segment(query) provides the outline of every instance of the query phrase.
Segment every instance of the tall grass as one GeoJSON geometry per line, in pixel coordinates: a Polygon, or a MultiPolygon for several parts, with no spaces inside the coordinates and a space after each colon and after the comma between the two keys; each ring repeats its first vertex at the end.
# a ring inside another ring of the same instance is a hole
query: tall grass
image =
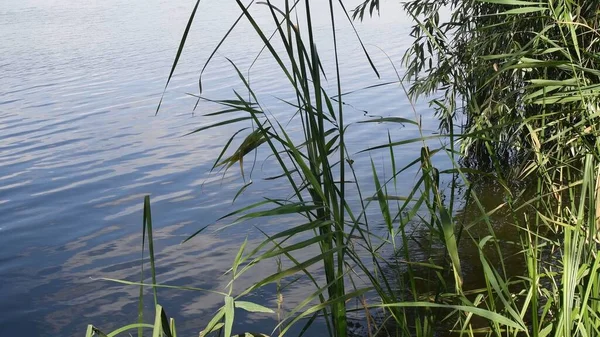
{"type": "MultiPolygon", "coordinates": [[[[590,2],[498,0],[464,1],[410,0],[405,6],[415,21],[414,42],[406,57],[408,73],[396,83],[398,95],[406,95],[413,105],[415,118],[391,117],[376,120],[380,123],[405,123],[419,132],[420,137],[407,139],[390,136],[382,144],[363,150],[389,156],[392,176],[383,178],[371,158],[372,181],[360,181],[347,146],[337,32],[341,22],[353,24],[343,2],[329,1],[316,6],[313,1],[288,1],[245,4],[237,0],[241,20],[249,23],[295,96],[288,102],[290,123],[283,123],[264,109],[259,95],[235,63],[230,64],[244,87],[227,100],[214,100],[200,93],[196,98],[220,104],[223,109],[206,115],[222,117],[221,121],[190,132],[241,124],[215,160],[214,169],[239,165],[244,176],[244,158],[256,151],[264,152],[281,173],[276,178],[288,187],[291,195],[285,199],[269,197],[223,216],[228,226],[266,217],[295,215],[298,221],[278,233],[264,233],[266,239],[253,248],[243,242],[229,271],[231,281],[223,291],[209,290],[223,296],[223,304],[200,334],[218,333],[232,337],[236,309],[273,314],[273,310],[241,298],[269,284],[303,276],[315,287],[295,307],[279,315],[278,325],[263,333],[285,335],[293,325],[303,324],[305,329],[316,321],[324,321],[329,336],[348,337],[348,316],[363,311],[369,336],[599,336],[598,302],[600,295],[598,244],[600,181],[600,148],[596,136],[598,77],[594,68],[597,39],[597,10],[590,2]],[[324,85],[326,81],[311,14],[326,7],[329,12],[335,92],[329,94],[324,85]],[[443,134],[429,135],[422,130],[413,100],[435,94],[431,101],[439,113],[443,134]],[[279,270],[242,290],[233,285],[257,264],[277,261],[279,270]],[[495,180],[498,205],[490,209],[483,202],[479,183],[482,179],[495,180]],[[492,219],[497,213],[506,214],[515,231],[511,240],[498,236],[492,219]],[[420,154],[397,167],[396,150],[409,144],[421,147],[420,154]],[[261,26],[248,8],[259,5],[272,19],[273,32],[261,26]],[[419,172],[411,189],[399,192],[398,179],[411,168],[419,172]],[[460,205],[474,205],[478,215],[469,220],[459,217],[460,205]],[[456,132],[455,116],[462,111],[469,117],[463,133],[456,132]],[[472,277],[464,268],[467,263],[482,281],[475,286],[464,279],[472,277]],[[452,19],[444,24],[437,11],[451,5],[452,19]],[[451,163],[451,169],[439,170],[434,156],[451,163]],[[477,261],[465,261],[463,250],[475,250],[477,261]],[[301,261],[297,253],[309,250],[313,255],[301,261]],[[415,247],[417,234],[428,237],[415,247]],[[373,223],[383,223],[385,231],[374,229],[373,223]],[[508,246],[515,247],[516,255],[508,256],[508,246]],[[300,125],[299,135],[289,128],[300,125]],[[523,192],[534,187],[535,195],[523,192]]],[[[149,198],[144,201],[144,232],[148,236],[156,316],[153,324],[143,323],[143,279],[140,283],[139,321],[108,336],[130,329],[153,328],[153,336],[176,336],[175,327],[158,303],[157,289],[176,286],[156,284],[149,198]]],[[[353,12],[360,18],[379,9],[379,1],[366,1],[353,12]]],[[[174,72],[197,8],[196,4],[182,40],[170,75],[174,72]]],[[[364,60],[378,73],[361,41],[364,60]]],[[[245,190],[252,187],[248,181],[235,196],[240,201],[245,190]]],[[[104,334],[90,325],[87,336],[104,334]]]]}

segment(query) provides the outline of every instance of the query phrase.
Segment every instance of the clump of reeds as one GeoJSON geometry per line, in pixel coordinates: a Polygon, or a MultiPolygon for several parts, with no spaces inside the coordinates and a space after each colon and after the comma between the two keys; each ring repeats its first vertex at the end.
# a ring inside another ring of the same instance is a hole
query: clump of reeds
{"type": "MultiPolygon", "coordinates": [[[[240,19],[249,22],[296,97],[289,103],[289,120],[302,127],[300,140],[291,134],[289,127],[262,109],[261,100],[242,71],[232,62],[244,89],[229,100],[212,100],[224,108],[208,115],[221,115],[221,121],[193,132],[235,124],[241,125],[215,161],[214,168],[240,165],[242,176],[245,155],[263,150],[282,173],[274,178],[286,182],[291,194],[287,199],[268,198],[223,216],[234,225],[251,219],[294,214],[299,220],[283,231],[269,235],[255,248],[243,243],[230,268],[231,282],[223,293],[223,305],[203,330],[203,336],[218,332],[231,337],[236,309],[270,314],[274,310],[245,301],[240,298],[266,285],[302,275],[314,285],[314,291],[288,312],[277,311],[280,323],[266,334],[285,335],[292,325],[325,321],[329,336],[347,337],[349,312],[366,311],[368,335],[419,336],[599,336],[600,260],[597,253],[600,200],[600,144],[597,140],[598,96],[597,45],[598,40],[596,2],[500,0],[462,1],[410,0],[405,6],[416,22],[413,33],[416,40],[407,54],[409,99],[435,94],[443,134],[388,141],[364,151],[385,151],[390,157],[392,176],[383,180],[372,160],[372,181],[359,181],[347,149],[336,28],[341,20],[351,19],[342,2],[330,1],[317,5],[330,11],[336,92],[326,92],[320,52],[314,37],[311,13],[316,10],[314,2],[260,3],[272,18],[275,30],[267,32],[257,22],[245,4],[238,0],[240,19]],[[516,232],[513,241],[523,270],[517,271],[505,263],[506,251],[490,219],[498,212],[508,213],[516,232]],[[277,272],[234,292],[234,282],[257,264],[268,261],[285,261],[277,272]],[[460,246],[474,246],[482,284],[479,288],[467,288],[460,246]],[[480,178],[496,180],[502,195],[497,208],[486,208],[475,185],[480,178]],[[420,143],[421,153],[398,168],[394,155],[398,146],[420,143]],[[398,196],[397,179],[405,170],[417,167],[419,172],[412,189],[398,196]],[[420,246],[428,258],[420,261],[411,255],[411,242],[416,231],[428,234],[428,246],[420,246]],[[466,224],[457,215],[458,197],[477,208],[478,216],[466,224]],[[454,117],[460,110],[469,117],[464,133],[455,133],[454,117]],[[536,189],[535,196],[527,198],[513,178],[530,181],[536,189]],[[453,168],[439,171],[431,158],[443,155],[453,168]],[[444,6],[452,6],[452,19],[442,22],[437,12],[444,6]],[[310,259],[298,260],[294,254],[302,249],[314,252],[310,259]],[[372,222],[384,223],[386,230],[383,234],[372,229],[372,222]],[[348,188],[359,194],[359,203],[349,201],[348,188]],[[375,309],[385,312],[378,321],[370,318],[375,309]],[[230,148],[235,137],[243,137],[237,149],[230,148]],[[372,185],[375,192],[365,196],[365,184],[372,185]],[[464,157],[477,162],[465,169],[464,157]],[[376,217],[366,209],[375,207],[379,210],[376,217]],[[443,188],[443,181],[451,181],[450,189],[443,188]],[[349,307],[355,298],[360,306],[349,307]],[[344,15],[334,9],[342,6],[344,15]],[[443,254],[434,254],[440,246],[443,254]]],[[[144,232],[148,238],[156,312],[154,324],[145,324],[141,315],[144,281],[140,282],[140,321],[109,335],[132,329],[153,328],[153,336],[176,336],[175,327],[158,304],[156,290],[165,286],[155,282],[149,199],[145,199],[144,232]]],[[[379,8],[378,0],[368,0],[358,7],[356,17],[379,8]]],[[[420,131],[419,115],[412,120],[390,117],[379,122],[403,122],[420,131]]],[[[194,13],[176,55],[181,55],[194,13]]],[[[241,198],[251,182],[243,186],[236,198],[241,198]]],[[[90,326],[88,335],[103,333],[90,326]]],[[[365,62],[373,64],[365,48],[365,62]]],[[[211,100],[200,93],[199,100],[211,100]]]]}

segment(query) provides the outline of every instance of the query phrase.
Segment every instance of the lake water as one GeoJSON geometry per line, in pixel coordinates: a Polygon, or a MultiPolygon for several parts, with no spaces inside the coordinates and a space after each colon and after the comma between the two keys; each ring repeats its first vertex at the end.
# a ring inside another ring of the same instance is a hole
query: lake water
{"type": "MultiPolygon", "coordinates": [[[[198,74],[207,57],[239,13],[234,1],[203,1],[177,71],[167,91],[160,114],[153,116],[194,1],[174,0],[3,0],[0,4],[0,234],[0,336],[83,336],[88,322],[107,330],[136,321],[138,288],[94,279],[104,277],[139,281],[143,195],[151,194],[159,281],[163,283],[222,290],[229,280],[224,275],[246,235],[252,245],[262,238],[250,223],[218,231],[210,229],[184,245],[178,244],[190,234],[244,204],[259,200],[264,196],[290,193],[282,183],[263,180],[278,172],[259,160],[252,174],[253,184],[233,206],[231,201],[243,182],[235,165],[226,175],[208,173],[213,161],[236,127],[218,129],[183,137],[188,132],[214,121],[201,115],[219,109],[215,104],[203,103],[192,113],[196,100],[185,93],[198,93],[198,74]]],[[[396,3],[385,3],[382,16],[356,25],[383,78],[375,78],[348,24],[339,26],[344,92],[397,79],[384,50],[399,68],[411,26],[396,3]]],[[[217,55],[204,75],[205,96],[230,99],[240,84],[226,57],[245,70],[262,46],[248,24],[241,24],[217,55]]],[[[179,333],[195,336],[222,302],[222,297],[203,293],[161,290],[158,298],[169,314],[176,318],[179,333]]],[[[413,112],[398,85],[361,91],[345,98],[347,122],[365,120],[367,115],[414,118],[413,112]]],[[[256,90],[265,97],[265,106],[275,115],[284,116],[291,108],[274,97],[286,97],[286,81],[266,55],[252,68],[251,77],[256,90]]],[[[353,152],[388,141],[385,128],[367,125],[349,128],[350,145],[353,152]]],[[[267,332],[273,318],[239,316],[236,328],[267,332]]],[[[327,14],[325,8],[314,16],[324,55],[328,54],[327,14]]],[[[240,290],[271,270],[266,266],[253,269],[238,285],[240,290]]],[[[305,296],[300,283],[286,291],[286,303],[290,307],[305,296]]],[[[370,176],[369,154],[356,155],[356,168],[361,176],[370,176]]],[[[436,125],[425,104],[418,107],[428,134],[434,131],[436,125]]],[[[415,130],[392,124],[388,130],[398,139],[416,136],[415,130]]],[[[418,145],[401,148],[396,154],[401,161],[418,157],[418,145]]],[[[253,295],[251,299],[272,306],[274,299],[268,289],[253,295]]],[[[271,230],[287,228],[282,218],[260,225],[271,230]]],[[[376,162],[386,155],[372,153],[376,162]]],[[[335,81],[330,82],[331,94],[335,93],[335,81]]]]}

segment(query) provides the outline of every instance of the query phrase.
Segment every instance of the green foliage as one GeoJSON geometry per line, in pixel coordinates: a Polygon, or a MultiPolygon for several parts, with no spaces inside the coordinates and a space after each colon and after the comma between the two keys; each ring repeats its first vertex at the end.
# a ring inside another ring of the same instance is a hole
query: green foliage
{"type": "MultiPolygon", "coordinates": [[[[249,23],[296,97],[288,111],[291,123],[284,124],[262,109],[261,99],[237,65],[230,62],[244,88],[228,100],[213,100],[200,94],[197,98],[222,105],[224,109],[206,114],[223,119],[193,132],[240,124],[214,162],[213,170],[239,164],[244,177],[244,156],[262,150],[281,173],[274,178],[289,186],[290,196],[284,200],[268,197],[221,217],[226,227],[267,217],[295,215],[296,221],[279,233],[270,233],[254,248],[243,242],[227,274],[232,278],[224,291],[157,284],[149,197],[144,202],[142,253],[147,236],[156,312],[154,324],[145,323],[142,315],[144,274],[140,283],[110,280],[140,287],[138,322],[106,335],[110,336],[132,329],[152,328],[153,336],[176,336],[175,326],[158,303],[157,289],[170,288],[213,292],[223,297],[223,304],[199,334],[233,336],[236,310],[274,314],[273,310],[241,298],[269,284],[280,285],[304,277],[315,289],[287,313],[278,312],[278,324],[272,331],[284,336],[293,325],[303,322],[306,328],[318,319],[325,322],[329,336],[348,336],[348,315],[363,311],[370,335],[399,336],[593,336],[600,335],[600,285],[597,246],[600,241],[600,143],[597,139],[598,95],[597,47],[598,8],[595,1],[449,0],[409,0],[404,6],[416,22],[412,34],[416,39],[406,56],[409,101],[432,94],[431,104],[440,116],[442,135],[424,135],[416,109],[414,120],[390,116],[376,122],[402,122],[420,132],[420,137],[399,140],[388,133],[387,142],[363,150],[389,154],[392,176],[384,178],[370,157],[372,193],[366,194],[365,182],[359,181],[347,149],[336,31],[340,19],[352,23],[341,2],[327,1],[331,19],[336,93],[329,95],[323,85],[325,77],[310,15],[315,9],[310,1],[246,4],[236,0],[241,13],[240,19],[249,23]],[[233,285],[257,264],[277,261],[278,271],[241,290],[233,285]],[[271,16],[276,30],[272,36],[253,18],[249,6],[259,6],[271,16]],[[502,212],[515,230],[509,241],[497,234],[492,218],[502,212]],[[397,168],[396,152],[401,146],[419,144],[421,152],[397,168]],[[489,207],[479,186],[484,179],[495,181],[497,205],[489,207]],[[410,191],[399,191],[398,179],[411,168],[419,172],[410,191]],[[467,116],[465,133],[455,134],[454,119],[459,112],[467,116]],[[452,163],[452,168],[442,171],[434,165],[436,156],[452,163]],[[476,215],[467,221],[457,207],[474,207],[476,215]],[[484,284],[472,286],[469,273],[478,273],[484,284]],[[475,261],[464,260],[464,249],[474,250],[475,261]],[[443,8],[451,8],[450,20],[443,20],[439,14],[443,8]],[[351,188],[360,197],[352,203],[346,192],[351,188]],[[299,251],[311,251],[310,257],[303,260],[297,258],[299,251]],[[230,148],[237,137],[243,137],[237,149],[230,148]],[[289,127],[301,125],[299,138],[289,127]],[[382,224],[385,230],[374,229],[373,223],[382,224]],[[516,253],[508,250],[508,243],[516,248],[516,253]],[[345,10],[341,16],[334,6],[345,10]],[[514,183],[515,177],[527,183],[514,183]],[[463,152],[454,148],[459,142],[463,152]]],[[[378,10],[379,0],[366,0],[353,13],[359,19],[378,10]]],[[[192,21],[192,13],[169,77],[175,70],[192,21]]],[[[106,334],[90,325],[86,336],[106,334]]],[[[241,200],[250,182],[242,187],[235,198],[241,200]]],[[[366,64],[374,65],[364,47],[366,64]]]]}
{"type": "Polygon", "coordinates": [[[416,39],[404,57],[407,67],[406,78],[412,81],[410,91],[412,97],[435,95],[442,129],[448,129],[447,120],[459,113],[467,118],[465,132],[471,134],[462,141],[463,152],[474,165],[480,164],[490,166],[495,159],[507,164],[520,164],[531,160],[539,143],[532,139],[531,130],[535,130],[549,157],[561,157],[571,153],[585,153],[596,134],[599,76],[599,14],[600,4],[595,1],[573,1],[445,0],[410,0],[404,6],[416,22],[411,35],[416,39]],[[441,19],[439,12],[450,7],[450,19],[441,19]],[[490,139],[487,131],[494,128],[496,135],[490,139]]]}

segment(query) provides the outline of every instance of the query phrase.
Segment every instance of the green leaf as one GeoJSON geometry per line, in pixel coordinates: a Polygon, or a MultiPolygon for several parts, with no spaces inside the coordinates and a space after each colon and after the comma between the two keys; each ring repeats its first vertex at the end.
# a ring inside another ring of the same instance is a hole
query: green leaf
{"type": "Polygon", "coordinates": [[[382,123],[386,122],[399,123],[403,124],[404,123],[416,125],[418,125],[418,123],[413,120],[405,118],[399,117],[380,117],[382,118],[378,118],[364,121],[360,121],[357,123],[382,123]]]}
{"type": "Polygon", "coordinates": [[[200,0],[197,0],[195,5],[192,11],[189,19],[183,34],[173,63],[164,89],[161,98],[157,107],[156,114],[158,114],[167,88],[177,66],[180,57],[184,48],[187,38],[188,34],[190,30],[196,13],[200,2],[200,0]]]}
{"type": "Polygon", "coordinates": [[[510,15],[519,14],[525,14],[529,13],[540,12],[548,10],[548,8],[542,7],[523,7],[521,8],[517,8],[506,11],[500,14],[510,15]]]}
{"type": "Polygon", "coordinates": [[[548,325],[541,330],[538,336],[540,337],[544,337],[549,336],[553,329],[554,325],[551,323],[548,324],[548,325]]]}
{"type": "Polygon", "coordinates": [[[236,220],[235,223],[238,223],[245,220],[270,216],[274,216],[290,214],[299,214],[323,208],[322,206],[313,205],[304,203],[293,203],[274,208],[269,210],[253,212],[245,215],[236,220]]]}
{"type": "Polygon", "coordinates": [[[271,275],[256,283],[244,291],[241,295],[244,295],[267,284],[277,281],[294,274],[300,271],[304,270],[308,267],[322,261],[327,258],[331,258],[335,254],[341,251],[346,249],[348,247],[340,245],[313,257],[301,263],[298,263],[291,267],[287,269],[277,273],[271,275]]]}
{"type": "Polygon", "coordinates": [[[540,79],[532,79],[528,81],[535,85],[544,86],[574,86],[579,84],[579,80],[575,78],[571,79],[562,80],[540,79]]]}
{"type": "Polygon", "coordinates": [[[454,275],[457,287],[457,291],[461,291],[462,287],[462,273],[460,260],[456,238],[454,231],[454,227],[453,222],[447,209],[442,205],[440,205],[440,218],[444,234],[446,248],[450,257],[454,271],[454,275]]]}
{"type": "Polygon", "coordinates": [[[156,283],[156,276],[155,259],[154,250],[153,233],[152,218],[150,200],[150,196],[146,195],[144,199],[144,208],[143,221],[144,225],[147,230],[148,241],[149,253],[151,268],[152,283],[153,287],[154,302],[155,308],[158,304],[157,292],[156,283]]]}
{"type": "Polygon", "coordinates": [[[240,195],[249,187],[253,184],[253,181],[249,181],[249,182],[243,185],[237,192],[232,201],[232,204],[235,203],[235,202],[240,195]]]}
{"type": "Polygon", "coordinates": [[[364,294],[370,290],[373,290],[370,288],[363,288],[351,292],[345,293],[338,297],[331,299],[326,302],[318,304],[309,308],[305,310],[299,315],[293,319],[290,323],[288,323],[284,329],[281,334],[283,335],[292,325],[298,321],[303,318],[311,315],[316,312],[320,311],[327,307],[331,307],[335,304],[338,303],[342,304],[351,299],[356,298],[364,294]]]}
{"type": "MultiPolygon", "coordinates": [[[[358,153],[361,153],[374,150],[387,148],[414,143],[420,143],[426,140],[443,138],[446,136],[440,135],[436,135],[432,136],[426,136],[399,141],[371,147],[364,150],[359,151],[358,153]]],[[[457,136],[459,135],[454,135],[457,136]]]]}
{"type": "Polygon", "coordinates": [[[243,162],[244,156],[245,156],[252,151],[257,149],[261,145],[267,141],[267,139],[265,135],[269,129],[268,127],[266,128],[258,128],[250,133],[244,140],[240,145],[233,155],[223,160],[219,163],[215,164],[215,167],[221,166],[225,166],[227,168],[231,167],[235,163],[239,162],[241,173],[244,177],[243,162]]]}
{"type": "Polygon", "coordinates": [[[232,269],[235,278],[237,270],[237,269],[242,259],[243,253],[248,241],[246,236],[246,239],[245,237],[244,241],[240,247],[236,256],[234,259],[232,269]]]}
{"type": "Polygon", "coordinates": [[[189,135],[209,129],[225,125],[233,124],[239,122],[252,119],[252,117],[238,117],[240,118],[236,118],[222,121],[217,123],[202,127],[199,128],[186,134],[186,136],[189,135]]]}
{"type": "Polygon", "coordinates": [[[94,333],[94,329],[93,325],[89,324],[91,325],[88,325],[86,331],[86,335],[84,336],[89,337],[93,337],[94,333]]]}
{"type": "Polygon", "coordinates": [[[331,239],[335,232],[329,232],[324,234],[317,236],[309,238],[309,239],[298,242],[286,247],[272,251],[266,252],[265,254],[261,255],[257,258],[256,257],[256,262],[270,258],[280,256],[295,250],[299,250],[307,247],[314,244],[318,243],[320,244],[331,239]]]}
{"type": "Polygon", "coordinates": [[[389,207],[388,203],[385,198],[386,193],[385,193],[383,188],[380,183],[375,167],[373,160],[371,160],[373,178],[376,190],[377,200],[379,201],[380,211],[384,219],[385,223],[392,238],[394,237],[394,229],[392,225],[392,220],[391,215],[389,211],[389,207]]]}
{"type": "Polygon", "coordinates": [[[442,304],[427,302],[401,302],[397,303],[374,305],[371,307],[386,308],[400,307],[403,308],[439,308],[452,309],[472,313],[476,315],[487,319],[493,322],[513,328],[514,328],[520,331],[526,331],[527,329],[524,325],[517,323],[502,315],[492,311],[471,306],[442,304]]]}
{"type": "Polygon", "coordinates": [[[133,323],[135,324],[130,324],[117,329],[108,334],[107,333],[107,337],[114,337],[123,332],[130,330],[144,328],[148,328],[152,329],[154,326],[150,324],[144,323],[133,323]]]}
{"type": "Polygon", "coordinates": [[[183,244],[190,240],[205,230],[209,225],[205,225],[207,226],[204,226],[181,242],[181,244],[183,244]]]}
{"type": "Polygon", "coordinates": [[[155,314],[155,318],[153,328],[153,332],[152,337],[162,337],[163,328],[162,327],[162,306],[156,304],[155,309],[156,309],[155,314]]]}
{"type": "MultiPolygon", "coordinates": [[[[154,285],[158,288],[172,289],[179,290],[197,291],[210,293],[220,295],[227,295],[226,293],[219,291],[209,289],[193,287],[168,285],[160,284],[154,285]]],[[[138,282],[134,282],[123,280],[102,277],[97,279],[107,281],[128,285],[134,285],[138,286],[142,285],[149,286],[153,284],[142,283],[138,282]]]]}
{"type": "Polygon", "coordinates": [[[410,198],[402,196],[386,195],[381,196],[381,198],[378,194],[378,196],[368,197],[364,199],[367,201],[377,201],[381,199],[391,201],[407,201],[411,200],[410,198]]]}
{"type": "Polygon", "coordinates": [[[478,0],[478,1],[486,3],[490,3],[504,5],[508,5],[527,6],[538,6],[542,5],[538,2],[535,2],[519,0],[478,0]]]}
{"type": "Polygon", "coordinates": [[[224,326],[224,337],[231,337],[232,330],[234,319],[234,299],[230,296],[226,296],[225,298],[224,315],[225,319],[224,326]]]}
{"type": "Polygon", "coordinates": [[[224,326],[224,324],[219,322],[224,316],[224,309],[222,306],[215,315],[207,325],[205,329],[200,332],[199,337],[205,337],[209,335],[211,333],[220,329],[224,326]]]}
{"type": "Polygon", "coordinates": [[[176,327],[174,318],[170,318],[170,323],[169,325],[172,337],[177,337],[176,327]]]}
{"type": "Polygon", "coordinates": [[[258,304],[252,302],[242,301],[235,301],[235,307],[249,312],[256,313],[275,313],[274,311],[268,308],[258,304]]]}

